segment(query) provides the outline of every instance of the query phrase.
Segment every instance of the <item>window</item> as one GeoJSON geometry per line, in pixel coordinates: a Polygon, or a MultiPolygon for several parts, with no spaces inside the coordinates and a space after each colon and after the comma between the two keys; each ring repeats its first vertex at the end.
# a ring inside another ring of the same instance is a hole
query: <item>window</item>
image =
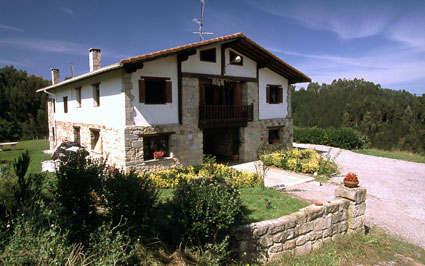
{"type": "Polygon", "coordinates": [[[159,151],[165,152],[164,153],[164,157],[168,157],[169,155],[169,134],[162,134],[164,135],[148,136],[143,137],[144,155],[144,160],[149,160],[154,159],[154,152],[159,151]]]}
{"type": "Polygon", "coordinates": [[[279,129],[270,129],[268,132],[268,142],[269,144],[278,143],[280,138],[279,137],[279,129]]]}
{"type": "Polygon", "coordinates": [[[243,65],[243,57],[235,53],[234,52],[229,50],[229,59],[230,64],[235,65],[243,65]],[[240,62],[237,62],[236,58],[239,56],[241,58],[240,62]]]}
{"type": "Polygon", "coordinates": [[[74,133],[73,131],[74,135],[74,143],[77,143],[75,144],[80,145],[80,127],[76,126],[74,126],[73,129],[74,133]]]}
{"type": "Polygon", "coordinates": [[[216,62],[216,48],[211,48],[213,49],[201,50],[200,53],[200,61],[211,62],[216,62]]]}
{"type": "Polygon", "coordinates": [[[77,107],[81,107],[81,86],[80,88],[76,88],[75,91],[76,95],[77,107]]]}
{"type": "Polygon", "coordinates": [[[95,83],[97,84],[92,84],[93,90],[93,103],[95,107],[101,106],[100,105],[100,89],[99,87],[100,83],[95,83]]]}
{"type": "Polygon", "coordinates": [[[278,104],[283,102],[283,90],[282,86],[278,85],[267,85],[266,90],[266,97],[267,103],[272,104],[278,104]]]}
{"type": "Polygon", "coordinates": [[[63,99],[64,113],[68,113],[68,96],[64,96],[63,99]]]}
{"type": "Polygon", "coordinates": [[[98,129],[90,129],[91,145],[91,150],[93,151],[97,151],[101,152],[101,147],[100,147],[101,142],[99,141],[100,135],[100,130],[98,129]]]}
{"type": "Polygon", "coordinates": [[[53,128],[52,126],[52,139],[53,143],[56,143],[55,130],[54,126],[53,128]]]}
{"type": "Polygon", "coordinates": [[[55,105],[55,99],[52,99],[53,111],[54,114],[56,110],[55,105]]]}
{"type": "Polygon", "coordinates": [[[172,102],[172,82],[167,78],[146,77],[142,77],[139,81],[139,102],[147,104],[164,104],[172,102]]]}

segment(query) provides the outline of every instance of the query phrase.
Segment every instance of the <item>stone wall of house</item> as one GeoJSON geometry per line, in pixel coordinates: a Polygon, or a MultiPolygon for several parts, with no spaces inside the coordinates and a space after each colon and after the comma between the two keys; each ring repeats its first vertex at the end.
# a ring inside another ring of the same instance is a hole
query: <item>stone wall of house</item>
{"type": "Polygon", "coordinates": [[[120,168],[124,168],[125,163],[124,150],[124,132],[121,130],[104,126],[91,124],[79,123],[56,121],[56,142],[61,143],[67,141],[74,142],[74,127],[80,127],[80,145],[88,150],[92,156],[101,156],[108,159],[108,164],[113,165],[120,168]],[[99,133],[102,141],[103,153],[101,154],[91,151],[91,129],[99,130],[99,133]]]}
{"type": "MultiPolygon", "coordinates": [[[[197,78],[191,78],[183,77],[182,82],[182,125],[178,124],[143,126],[132,126],[127,124],[125,131],[125,170],[133,169],[140,173],[145,172],[150,172],[168,169],[173,167],[186,166],[201,163],[203,152],[203,132],[198,128],[199,112],[199,83],[197,78]],[[169,134],[169,146],[170,156],[157,160],[144,160],[143,151],[143,136],[149,136],[164,133],[169,134]]],[[[132,107],[125,108],[130,112],[132,107]]]]}
{"type": "Polygon", "coordinates": [[[233,254],[241,260],[247,262],[255,261],[264,262],[281,255],[286,254],[298,255],[308,253],[314,249],[325,243],[355,232],[360,232],[364,233],[364,228],[366,204],[366,190],[363,188],[354,188],[338,187],[335,191],[336,199],[325,203],[321,206],[311,205],[293,214],[276,219],[254,223],[242,226],[238,229],[234,236],[232,247],[233,254]]]}
{"type": "Polygon", "coordinates": [[[56,133],[52,131],[55,126],[54,116],[53,107],[53,99],[51,98],[49,98],[49,100],[47,104],[48,120],[49,144],[49,148],[52,152],[55,148],[56,144],[55,138],[56,140],[56,138],[54,134],[56,133]]]}

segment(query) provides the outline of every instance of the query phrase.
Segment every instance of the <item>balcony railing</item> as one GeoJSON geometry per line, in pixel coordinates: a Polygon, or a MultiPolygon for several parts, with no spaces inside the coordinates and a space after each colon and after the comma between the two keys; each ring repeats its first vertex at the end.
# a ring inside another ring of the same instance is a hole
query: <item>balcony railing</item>
{"type": "Polygon", "coordinates": [[[201,126],[210,125],[235,124],[245,124],[249,121],[253,121],[253,104],[249,105],[201,105],[200,110],[199,121],[201,126]]]}

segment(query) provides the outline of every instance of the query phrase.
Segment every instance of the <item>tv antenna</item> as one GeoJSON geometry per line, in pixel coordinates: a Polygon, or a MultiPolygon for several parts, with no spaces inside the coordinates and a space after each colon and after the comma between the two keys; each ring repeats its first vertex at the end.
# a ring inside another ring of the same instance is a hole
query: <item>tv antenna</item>
{"type": "Polygon", "coordinates": [[[209,32],[204,32],[203,29],[203,18],[204,10],[205,0],[200,0],[201,4],[201,15],[199,19],[193,19],[193,22],[197,22],[195,23],[199,24],[199,31],[195,31],[192,33],[197,34],[199,34],[200,38],[200,41],[203,41],[204,39],[203,35],[205,34],[209,34],[210,35],[215,33],[209,32]]]}

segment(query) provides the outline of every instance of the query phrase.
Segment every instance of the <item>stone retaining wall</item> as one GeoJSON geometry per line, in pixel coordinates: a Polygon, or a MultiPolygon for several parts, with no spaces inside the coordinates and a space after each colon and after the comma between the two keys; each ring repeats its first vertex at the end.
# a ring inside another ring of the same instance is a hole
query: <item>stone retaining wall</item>
{"type": "Polygon", "coordinates": [[[260,262],[264,262],[281,255],[286,254],[290,254],[294,255],[305,254],[318,247],[324,243],[332,241],[339,237],[356,232],[364,232],[364,227],[366,204],[366,189],[362,188],[348,188],[340,186],[335,191],[336,199],[325,203],[321,206],[312,205],[290,215],[271,220],[254,223],[247,225],[241,226],[234,235],[232,252],[242,261],[249,262],[255,261],[260,262]]]}

